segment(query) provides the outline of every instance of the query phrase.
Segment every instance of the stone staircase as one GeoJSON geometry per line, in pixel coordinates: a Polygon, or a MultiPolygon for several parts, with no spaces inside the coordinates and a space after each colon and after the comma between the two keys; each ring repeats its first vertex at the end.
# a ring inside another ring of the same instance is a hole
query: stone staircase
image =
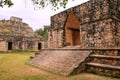
{"type": "Polygon", "coordinates": [[[120,49],[99,49],[97,50],[96,48],[95,51],[94,49],[92,53],[89,57],[89,59],[87,63],[86,64],[86,71],[96,73],[98,74],[111,76],[116,77],[120,77],[120,49]]]}
{"type": "Polygon", "coordinates": [[[100,49],[81,49],[78,47],[73,47],[75,48],[69,47],[64,47],[66,48],[56,49],[47,49],[40,51],[42,52],[36,53],[34,57],[32,56],[30,61],[30,65],[31,64],[38,67],[55,73],[59,73],[65,75],[70,75],[77,74],[84,71],[86,72],[90,72],[98,74],[111,76],[114,77],[120,77],[120,48],[112,49],[106,49],[108,48],[100,49]]]}
{"type": "Polygon", "coordinates": [[[57,73],[67,76],[72,74],[76,74],[81,72],[84,71],[85,67],[86,59],[90,55],[91,51],[87,50],[88,51],[82,51],[78,49],[73,48],[75,49],[69,48],[71,49],[65,48],[61,49],[49,49],[43,50],[39,53],[35,53],[37,54],[33,57],[31,57],[31,59],[29,63],[40,68],[56,73],[57,73]]]}

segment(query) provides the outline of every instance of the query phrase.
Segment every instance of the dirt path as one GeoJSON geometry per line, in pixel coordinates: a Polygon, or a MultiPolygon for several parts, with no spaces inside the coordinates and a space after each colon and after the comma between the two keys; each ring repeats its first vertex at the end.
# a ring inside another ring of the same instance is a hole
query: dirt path
{"type": "Polygon", "coordinates": [[[0,56],[0,59],[2,59],[2,56],[0,56]]]}
{"type": "Polygon", "coordinates": [[[101,76],[93,74],[87,73],[80,73],[80,74],[68,77],[63,76],[49,72],[38,68],[32,67],[29,68],[25,70],[29,73],[33,73],[37,75],[43,75],[50,79],[51,80],[119,80],[117,79],[111,78],[109,77],[101,76]]]}

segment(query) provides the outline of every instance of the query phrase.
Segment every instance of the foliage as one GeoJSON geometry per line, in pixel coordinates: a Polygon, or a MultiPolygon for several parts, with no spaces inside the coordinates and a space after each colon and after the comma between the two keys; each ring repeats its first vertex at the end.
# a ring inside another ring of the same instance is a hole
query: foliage
{"type": "Polygon", "coordinates": [[[0,7],[4,7],[2,6],[7,5],[9,7],[11,7],[13,4],[14,3],[10,0],[0,0],[0,7]]]}
{"type": "Polygon", "coordinates": [[[33,5],[36,5],[41,8],[43,8],[47,6],[47,5],[51,5],[54,10],[55,8],[55,10],[60,8],[58,7],[62,7],[65,8],[67,3],[68,3],[68,0],[33,0],[31,1],[35,4],[33,5]]]}
{"type": "Polygon", "coordinates": [[[41,28],[35,31],[35,34],[42,36],[46,41],[48,38],[48,31],[50,28],[50,26],[49,25],[45,25],[43,29],[41,28]]]}
{"type": "MultiPolygon", "coordinates": [[[[31,0],[34,5],[40,8],[43,8],[49,5],[51,5],[52,9],[57,10],[55,9],[59,9],[59,7],[61,7],[65,8],[67,3],[68,3],[68,0],[31,0]]],[[[13,4],[12,0],[0,0],[0,7],[4,7],[2,6],[7,5],[9,7],[13,5],[13,4]]],[[[26,1],[28,0],[24,0],[26,1]]]]}

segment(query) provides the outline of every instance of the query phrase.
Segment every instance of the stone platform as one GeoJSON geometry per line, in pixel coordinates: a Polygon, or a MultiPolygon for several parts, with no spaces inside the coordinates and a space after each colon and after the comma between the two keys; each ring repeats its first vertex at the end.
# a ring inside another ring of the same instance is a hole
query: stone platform
{"type": "Polygon", "coordinates": [[[49,49],[43,50],[39,53],[35,53],[37,54],[33,57],[32,58],[29,63],[40,68],[56,73],[62,74],[67,76],[68,75],[79,73],[83,71],[84,71],[85,67],[85,62],[87,58],[90,54],[93,51],[88,50],[84,51],[85,50],[79,50],[78,47],[74,48],[76,47],[72,48],[68,47],[69,48],[54,49],[49,49]],[[79,70],[75,70],[77,69],[79,68],[79,70]]]}

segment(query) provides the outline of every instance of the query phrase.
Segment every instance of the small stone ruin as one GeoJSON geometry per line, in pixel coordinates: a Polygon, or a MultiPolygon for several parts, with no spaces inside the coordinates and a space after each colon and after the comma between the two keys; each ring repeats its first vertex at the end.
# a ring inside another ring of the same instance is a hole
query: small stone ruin
{"type": "Polygon", "coordinates": [[[35,35],[31,27],[28,27],[30,26],[26,23],[22,22],[22,19],[17,17],[13,17],[13,16],[9,19],[11,20],[0,20],[0,51],[18,51],[25,50],[38,51],[42,49],[42,45],[43,43],[42,38],[35,35]]]}

